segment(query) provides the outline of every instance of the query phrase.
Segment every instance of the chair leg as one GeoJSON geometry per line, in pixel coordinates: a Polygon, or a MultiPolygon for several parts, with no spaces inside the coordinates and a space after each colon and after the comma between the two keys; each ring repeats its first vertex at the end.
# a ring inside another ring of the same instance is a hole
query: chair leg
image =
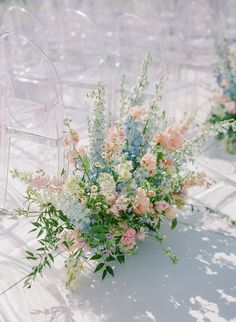
{"type": "Polygon", "coordinates": [[[5,209],[7,206],[6,202],[7,196],[8,187],[9,177],[9,167],[10,157],[11,141],[11,137],[8,135],[6,135],[3,141],[3,156],[2,154],[3,162],[3,170],[2,174],[3,178],[2,187],[2,194],[1,207],[5,209]]]}

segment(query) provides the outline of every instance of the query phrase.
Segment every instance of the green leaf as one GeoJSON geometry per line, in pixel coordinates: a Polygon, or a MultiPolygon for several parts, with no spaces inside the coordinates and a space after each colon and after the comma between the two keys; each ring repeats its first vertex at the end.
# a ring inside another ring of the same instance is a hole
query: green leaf
{"type": "Polygon", "coordinates": [[[92,260],[96,260],[101,258],[103,256],[100,254],[96,254],[94,255],[89,259],[92,260]]]}
{"type": "Polygon", "coordinates": [[[54,263],[54,258],[52,254],[50,253],[49,252],[48,257],[51,259],[52,263],[54,263]]]}
{"type": "Polygon", "coordinates": [[[101,233],[105,233],[105,230],[103,226],[101,225],[96,225],[92,227],[90,231],[92,233],[96,234],[101,233]]]}
{"type": "Polygon", "coordinates": [[[68,219],[66,215],[60,210],[59,209],[58,214],[60,219],[64,222],[66,222],[68,219]]]}
{"type": "Polygon", "coordinates": [[[106,236],[105,233],[99,233],[97,236],[97,238],[101,241],[102,241],[106,240],[106,236]]]}
{"type": "Polygon", "coordinates": [[[51,264],[49,262],[47,257],[45,257],[44,261],[46,265],[50,268],[51,268],[51,264]]]}
{"type": "Polygon", "coordinates": [[[43,229],[41,229],[37,235],[37,239],[38,238],[42,235],[43,231],[43,229]]]}
{"type": "Polygon", "coordinates": [[[33,225],[38,228],[41,227],[41,224],[37,222],[32,222],[32,226],[33,225]]]}
{"type": "Polygon", "coordinates": [[[100,270],[104,267],[104,263],[99,263],[96,267],[94,273],[99,271],[100,270]]]}
{"type": "Polygon", "coordinates": [[[58,223],[55,219],[51,218],[50,221],[51,224],[56,227],[58,226],[58,223]]]}
{"type": "Polygon", "coordinates": [[[37,260],[37,257],[26,256],[25,258],[29,260],[37,260]]]}
{"type": "Polygon", "coordinates": [[[112,268],[113,267],[107,266],[106,269],[110,275],[112,275],[114,278],[114,272],[112,268]]]}
{"type": "Polygon", "coordinates": [[[117,258],[117,259],[121,265],[122,264],[125,262],[125,256],[121,254],[122,255],[118,255],[117,258]]]}
{"type": "Polygon", "coordinates": [[[172,230],[176,228],[175,227],[177,226],[177,220],[175,217],[172,221],[171,228],[172,230]]]}
{"type": "Polygon", "coordinates": [[[32,252],[28,251],[26,251],[27,254],[32,257],[36,257],[35,256],[32,252]]]}
{"type": "Polygon", "coordinates": [[[116,259],[111,255],[107,257],[106,260],[107,262],[114,261],[116,259]]]}
{"type": "Polygon", "coordinates": [[[37,229],[37,228],[34,228],[27,233],[30,233],[38,230],[37,229]]]}
{"type": "Polygon", "coordinates": [[[106,277],[107,273],[107,272],[106,268],[103,272],[102,276],[102,280],[106,277]]]}
{"type": "Polygon", "coordinates": [[[40,251],[45,251],[45,247],[39,247],[41,248],[37,248],[36,250],[42,252],[40,251]]]}

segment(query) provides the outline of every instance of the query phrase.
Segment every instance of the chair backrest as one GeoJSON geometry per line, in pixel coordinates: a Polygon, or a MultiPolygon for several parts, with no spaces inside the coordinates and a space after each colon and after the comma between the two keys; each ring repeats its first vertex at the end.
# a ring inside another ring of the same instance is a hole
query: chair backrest
{"type": "Polygon", "coordinates": [[[185,49],[188,57],[188,60],[192,62],[193,65],[208,66],[215,62],[216,58],[216,48],[215,46],[218,41],[220,37],[220,25],[218,17],[214,11],[203,1],[181,1],[178,8],[179,19],[181,19],[182,25],[182,32],[184,36],[185,49]]]}
{"type": "Polygon", "coordinates": [[[7,10],[3,17],[1,29],[1,33],[10,32],[21,35],[26,38],[38,45],[42,49],[46,52],[48,51],[48,45],[47,38],[45,30],[39,20],[24,8],[16,6],[10,6],[7,10]]]}
{"type": "Polygon", "coordinates": [[[65,63],[73,65],[85,70],[89,68],[90,69],[98,67],[104,62],[104,50],[102,34],[98,26],[89,19],[87,15],[82,12],[77,10],[65,9],[61,14],[60,18],[61,24],[61,46],[59,46],[59,51],[61,58],[65,63]]]}
{"type": "Polygon", "coordinates": [[[63,116],[61,90],[60,82],[54,66],[46,54],[36,45],[22,36],[12,33],[5,33],[0,36],[0,84],[3,95],[4,121],[8,120],[8,125],[27,130],[37,129],[42,127],[55,128],[55,135],[59,136],[62,130],[63,116]]]}
{"type": "Polygon", "coordinates": [[[113,33],[113,48],[115,72],[119,75],[126,74],[127,84],[133,86],[137,80],[137,75],[139,71],[139,67],[148,51],[150,51],[153,58],[153,62],[151,72],[153,71],[156,76],[162,72],[162,63],[161,65],[162,58],[160,41],[149,27],[145,20],[133,14],[125,13],[116,20],[113,33]]]}

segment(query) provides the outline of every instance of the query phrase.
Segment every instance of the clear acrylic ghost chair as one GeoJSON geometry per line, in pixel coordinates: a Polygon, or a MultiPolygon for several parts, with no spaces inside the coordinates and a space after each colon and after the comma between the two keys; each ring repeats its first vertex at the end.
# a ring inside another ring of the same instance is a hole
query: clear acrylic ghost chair
{"type": "Polygon", "coordinates": [[[127,10],[127,7],[130,1],[124,0],[108,0],[110,1],[102,0],[97,0],[95,1],[81,1],[80,6],[80,10],[84,12],[97,24],[105,31],[111,30],[114,22],[117,18],[127,10]]]}
{"type": "Polygon", "coordinates": [[[39,20],[33,15],[23,7],[16,6],[12,6],[8,8],[3,17],[2,24],[0,29],[1,33],[8,32],[19,34],[33,42],[42,49],[46,52],[48,52],[48,47],[47,36],[45,30],[39,20]]]}
{"type": "MultiPolygon", "coordinates": [[[[126,78],[125,83],[126,90],[130,90],[136,83],[140,65],[147,54],[149,50],[153,58],[153,62],[149,70],[149,78],[152,83],[163,73],[163,69],[160,45],[159,41],[148,27],[148,25],[145,20],[133,14],[125,13],[116,20],[113,33],[113,52],[111,76],[112,76],[111,82],[112,107],[116,109],[118,103],[119,89],[120,81],[124,73],[126,78]]],[[[114,109],[114,115],[116,112],[114,109]]]]}
{"type": "Polygon", "coordinates": [[[36,161],[36,167],[44,170],[49,173],[58,177],[64,165],[63,126],[63,111],[60,82],[56,70],[47,55],[37,46],[25,38],[19,35],[11,33],[5,33],[0,36],[0,78],[1,100],[1,145],[0,150],[1,162],[2,188],[1,204],[6,207],[6,199],[11,166],[10,162],[15,162],[19,158],[24,156],[24,160],[18,167],[29,170],[34,160],[36,161]],[[13,158],[12,151],[13,147],[15,151],[25,150],[23,153],[18,153],[17,157],[13,158]],[[38,76],[38,68],[40,65],[40,79],[38,76]]]}
{"type": "Polygon", "coordinates": [[[201,1],[192,1],[188,2],[184,1],[184,4],[180,2],[178,9],[178,13],[182,23],[182,33],[184,36],[184,42],[187,58],[184,64],[183,69],[185,78],[189,81],[195,83],[211,84],[213,75],[212,74],[212,65],[217,61],[216,48],[216,44],[219,40],[221,36],[221,30],[218,17],[212,9],[205,3],[201,1]]]}
{"type": "Polygon", "coordinates": [[[102,34],[98,26],[91,21],[83,12],[66,9],[60,17],[61,27],[61,43],[58,47],[58,56],[55,63],[63,85],[63,97],[65,105],[73,107],[82,107],[85,111],[87,104],[85,100],[86,94],[94,88],[99,81],[104,81],[105,74],[104,69],[105,53],[102,34]]]}
{"type": "Polygon", "coordinates": [[[145,20],[148,24],[149,29],[154,35],[154,36],[158,38],[158,39],[160,43],[162,39],[161,28],[161,19],[160,21],[161,12],[163,5],[161,0],[147,0],[145,1],[133,0],[127,2],[127,11],[125,12],[128,12],[145,20]]]}

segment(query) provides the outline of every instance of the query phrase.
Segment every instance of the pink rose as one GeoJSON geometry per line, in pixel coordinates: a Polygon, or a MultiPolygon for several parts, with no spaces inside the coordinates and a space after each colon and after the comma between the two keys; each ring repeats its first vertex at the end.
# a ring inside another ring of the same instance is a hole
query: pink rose
{"type": "Polygon", "coordinates": [[[136,236],[136,230],[134,228],[130,227],[131,228],[127,228],[124,234],[121,239],[121,242],[125,245],[130,245],[134,244],[136,236]]]}
{"type": "Polygon", "coordinates": [[[136,234],[136,238],[139,240],[145,240],[146,235],[144,227],[141,227],[139,232],[136,234]]]}
{"type": "Polygon", "coordinates": [[[32,178],[31,184],[37,189],[39,190],[46,187],[49,183],[49,181],[47,177],[46,176],[42,176],[38,175],[40,176],[34,176],[36,177],[32,178]]]}
{"type": "Polygon", "coordinates": [[[155,203],[155,207],[154,207],[157,212],[161,212],[166,210],[169,206],[169,203],[164,200],[162,200],[160,201],[155,203]]]}

